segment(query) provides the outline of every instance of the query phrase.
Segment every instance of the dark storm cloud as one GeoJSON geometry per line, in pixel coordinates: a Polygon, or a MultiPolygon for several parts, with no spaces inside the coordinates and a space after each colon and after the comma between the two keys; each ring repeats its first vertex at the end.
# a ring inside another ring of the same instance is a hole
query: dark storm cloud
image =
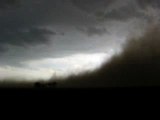
{"type": "Polygon", "coordinates": [[[55,29],[49,29],[44,25],[48,25],[52,19],[50,21],[50,12],[52,12],[54,6],[57,2],[58,1],[54,2],[49,0],[43,1],[45,0],[34,0],[36,1],[28,0],[1,0],[0,3],[0,57],[0,65],[12,65],[17,66],[21,64],[19,63],[25,60],[35,59],[40,57],[40,55],[42,59],[48,55],[39,54],[39,52],[43,53],[51,51],[45,50],[45,49],[49,48],[47,47],[42,50],[42,49],[35,50],[33,48],[40,45],[45,45],[49,44],[49,40],[48,37],[52,36],[52,40],[57,33],[53,30],[55,29]],[[30,48],[32,46],[34,47],[30,48]],[[42,51],[44,50],[45,52],[42,51]]]}
{"type": "Polygon", "coordinates": [[[66,81],[58,82],[57,87],[68,87],[72,88],[76,87],[80,88],[87,87],[116,87],[145,86],[155,86],[160,85],[160,78],[159,74],[160,66],[159,62],[160,60],[160,51],[159,47],[160,41],[159,42],[160,36],[160,30],[159,25],[157,26],[153,26],[147,30],[144,35],[138,38],[134,38],[129,40],[124,46],[123,52],[121,54],[113,56],[113,58],[98,70],[92,73],[84,74],[77,76],[72,76],[65,80],[66,81]]]}
{"type": "Polygon", "coordinates": [[[0,45],[0,53],[3,53],[7,51],[7,47],[6,49],[3,45],[0,45]]]}
{"type": "Polygon", "coordinates": [[[45,28],[40,28],[45,22],[43,18],[41,18],[41,15],[45,15],[43,16],[44,18],[46,13],[45,9],[43,12],[40,13],[36,11],[39,10],[38,3],[36,4],[34,4],[38,1],[34,2],[30,2],[15,0],[2,0],[1,3],[0,18],[0,46],[3,47],[7,44],[12,45],[20,46],[27,45],[44,44],[48,42],[47,37],[49,35],[55,35],[55,32],[52,31],[45,28]],[[18,7],[15,5],[19,5],[18,7]]]}
{"type": "MultiPolygon", "coordinates": [[[[50,58],[62,57],[63,58],[67,56],[78,54],[103,53],[102,52],[108,53],[106,52],[111,49],[116,51],[121,45],[122,41],[125,41],[129,35],[135,36],[140,34],[151,22],[158,21],[159,23],[159,19],[157,19],[160,15],[159,9],[160,9],[160,0],[0,0],[0,68],[4,65],[25,68],[23,63],[28,61],[39,60],[50,58]]],[[[126,52],[130,49],[126,48],[126,52]]],[[[118,59],[112,60],[114,61],[118,59]]]]}
{"type": "MultiPolygon", "coordinates": [[[[48,26],[61,25],[64,29],[67,26],[75,26],[88,24],[92,24],[91,20],[86,21],[88,20],[87,19],[82,13],[77,14],[78,11],[72,6],[69,1],[59,0],[53,0],[55,1],[47,0],[37,0],[33,1],[29,0],[25,1],[26,0],[17,1],[19,0],[2,0],[1,3],[1,8],[4,8],[0,10],[0,29],[1,27],[0,34],[0,41],[1,46],[6,45],[4,44],[19,45],[28,44],[32,45],[46,43],[48,42],[48,38],[46,38],[50,35],[57,35],[51,30],[39,27],[48,26]],[[18,3],[18,7],[12,7],[17,5],[18,3]]],[[[65,30],[64,33],[66,32],[65,30]]]]}
{"type": "Polygon", "coordinates": [[[107,29],[103,27],[99,27],[93,26],[94,27],[90,27],[78,28],[76,28],[89,36],[93,36],[96,35],[100,36],[108,33],[107,29]]]}
{"type": "Polygon", "coordinates": [[[149,15],[148,17],[144,12],[141,12],[146,9],[148,7],[156,8],[160,8],[160,2],[157,0],[123,0],[103,0],[94,0],[93,2],[90,0],[84,0],[80,1],[76,0],[72,0],[75,5],[76,6],[82,10],[88,12],[88,13],[96,16],[97,18],[97,20],[104,21],[110,21],[114,20],[119,21],[125,21],[129,19],[135,18],[142,19],[148,19],[149,15]]]}
{"type": "Polygon", "coordinates": [[[0,37],[1,35],[0,41],[1,41],[0,43],[1,45],[4,44],[16,45],[20,46],[29,45],[39,44],[43,44],[47,43],[48,39],[47,41],[47,36],[49,35],[53,35],[57,34],[49,30],[42,28],[30,28],[28,29],[13,29],[15,30],[8,29],[1,31],[0,32],[0,37]]]}
{"type": "MultiPolygon", "coordinates": [[[[81,30],[90,36],[95,35],[101,35],[106,33],[108,31],[102,26],[98,28],[95,26],[101,22],[96,23],[92,17],[87,17],[87,14],[84,13],[77,10],[75,7],[79,8],[81,11],[85,11],[90,14],[94,14],[102,19],[107,20],[118,20],[122,21],[127,20],[131,18],[141,18],[141,17],[145,18],[145,15],[139,11],[141,5],[142,6],[155,5],[159,5],[160,2],[156,0],[149,0],[145,1],[135,0],[137,1],[125,0],[124,2],[119,0],[73,0],[71,5],[70,1],[58,0],[50,1],[52,0],[37,0],[33,1],[29,0],[28,1],[22,0],[23,1],[15,0],[2,0],[0,5],[2,9],[0,15],[0,26],[1,44],[12,44],[16,45],[31,44],[29,45],[36,44],[47,43],[48,41],[47,36],[53,34],[51,35],[55,35],[55,33],[46,29],[40,29],[37,27],[46,25],[53,26],[61,23],[63,27],[70,26],[78,26],[83,27],[81,30]],[[11,9],[6,6],[15,6],[18,4],[19,7],[15,7],[11,9]],[[119,5],[115,3],[124,4],[126,5],[119,5]]],[[[68,31],[64,31],[64,34],[68,31]]]]}
{"type": "Polygon", "coordinates": [[[107,32],[106,28],[99,28],[93,27],[89,27],[87,30],[88,35],[90,36],[95,35],[99,35],[100,36],[107,33],[107,32]]]}
{"type": "Polygon", "coordinates": [[[0,3],[0,9],[5,9],[14,5],[16,5],[21,1],[17,0],[1,0],[0,3]]]}
{"type": "Polygon", "coordinates": [[[88,12],[92,12],[95,11],[93,12],[97,11],[101,10],[101,11],[105,10],[105,8],[109,7],[112,3],[116,1],[117,0],[72,0],[72,3],[80,9],[88,12]]]}
{"type": "MultiPolygon", "coordinates": [[[[4,44],[19,45],[28,44],[32,45],[37,44],[47,43],[48,41],[47,36],[50,35],[55,35],[54,31],[50,31],[45,29],[40,29],[37,27],[46,25],[51,26],[53,26],[59,24],[63,24],[61,25],[65,27],[68,26],[79,26],[84,28],[83,32],[87,32],[85,33],[90,36],[97,35],[101,35],[106,33],[108,31],[102,26],[98,28],[97,29],[96,24],[97,24],[92,17],[88,17],[85,13],[79,11],[69,2],[71,1],[57,0],[53,1],[49,0],[43,1],[45,0],[37,0],[33,1],[29,0],[28,1],[22,0],[23,1],[15,0],[8,0],[6,1],[2,0],[1,2],[1,6],[14,6],[18,4],[20,6],[10,9],[7,7],[1,10],[0,17],[0,23],[1,31],[0,29],[1,41],[1,46],[4,44]]],[[[82,10],[89,12],[89,13],[102,11],[103,13],[107,7],[110,9],[110,5],[114,4],[117,0],[81,0],[83,1],[76,0],[72,0],[73,5],[74,5],[82,10]]],[[[119,9],[114,9],[109,12],[104,14],[103,18],[113,20],[113,19],[120,20],[124,20],[133,17],[138,17],[142,15],[136,11],[134,7],[135,6],[129,5],[128,6],[117,8],[119,9]]],[[[64,35],[66,31],[64,31],[64,35]]]]}
{"type": "MultiPolygon", "coordinates": [[[[139,3],[135,1],[130,1],[132,2],[125,3],[127,4],[119,7],[115,7],[114,9],[107,10],[109,11],[106,10],[106,12],[101,12],[101,11],[94,14],[98,17],[99,20],[105,20],[109,21],[113,20],[120,21],[126,21],[130,19],[136,18],[139,19],[143,19],[147,20],[149,16],[147,16],[143,11],[142,13],[143,9],[145,12],[145,8],[142,7],[139,3]]],[[[145,5],[144,6],[152,6],[149,4],[145,5]]],[[[143,5],[143,3],[141,4],[143,5]]]]}
{"type": "MultiPolygon", "coordinates": [[[[106,40],[98,39],[104,36],[102,35],[109,34],[113,31],[120,30],[121,26],[125,26],[124,24],[118,23],[119,24],[113,23],[106,23],[109,21],[114,21],[114,20],[123,22],[128,19],[137,17],[137,19],[141,17],[145,19],[144,15],[140,12],[141,8],[141,4],[145,6],[149,5],[150,1],[146,3],[138,1],[128,0],[67,0],[30,0],[2,0],[0,6],[0,46],[1,54],[4,53],[1,59],[1,63],[5,63],[7,58],[9,64],[11,61],[20,62],[25,60],[45,58],[50,57],[61,56],[61,57],[82,52],[85,53],[92,51],[96,52],[100,49],[104,46],[112,46],[111,44],[103,44],[104,42],[106,43],[106,40]],[[100,18],[104,20],[102,21],[96,20],[100,18]],[[54,44],[50,44],[51,41],[54,44]]],[[[128,31],[127,27],[122,30],[122,32],[128,31]]],[[[119,35],[120,32],[118,31],[115,36],[119,35]]]]}
{"type": "Polygon", "coordinates": [[[145,8],[149,6],[156,7],[158,7],[159,9],[160,5],[160,1],[158,0],[137,0],[138,4],[143,8],[145,8]]]}
{"type": "Polygon", "coordinates": [[[144,15],[138,11],[137,11],[136,7],[131,5],[127,5],[127,6],[119,8],[120,9],[115,9],[105,14],[104,13],[104,17],[103,15],[104,19],[109,20],[116,20],[123,21],[133,18],[139,18],[144,17],[144,15]]]}

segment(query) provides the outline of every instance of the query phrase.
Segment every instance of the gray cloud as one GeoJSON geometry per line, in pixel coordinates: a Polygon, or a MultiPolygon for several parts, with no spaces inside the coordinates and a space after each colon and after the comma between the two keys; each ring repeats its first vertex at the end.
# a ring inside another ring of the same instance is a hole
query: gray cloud
{"type": "Polygon", "coordinates": [[[0,9],[5,9],[10,7],[14,5],[14,6],[19,4],[20,1],[18,0],[1,0],[0,3],[0,9]]]}
{"type": "MultiPolygon", "coordinates": [[[[21,0],[20,4],[19,1],[15,0],[16,1],[9,0],[5,1],[1,0],[1,6],[12,6],[19,3],[19,7],[9,8],[5,7],[5,9],[1,9],[0,16],[0,29],[1,27],[0,33],[1,39],[0,37],[1,42],[0,44],[9,44],[16,45],[31,44],[29,45],[35,44],[39,44],[47,42],[47,36],[50,35],[55,35],[55,32],[51,31],[47,29],[41,29],[38,27],[45,26],[52,26],[62,24],[62,26],[66,27],[71,25],[75,26],[88,24],[90,20],[86,20],[89,18],[84,17],[86,16],[81,13],[78,14],[78,11],[74,8],[72,8],[72,5],[68,2],[64,2],[64,0],[57,0],[53,1],[49,0],[43,1],[45,0],[36,0],[34,1],[28,0],[29,1],[21,0]]],[[[92,22],[89,23],[92,24],[92,22]]]]}
{"type": "Polygon", "coordinates": [[[145,6],[151,6],[153,9],[156,2],[159,4],[159,2],[155,0],[151,1],[139,0],[86,0],[36,0],[1,0],[0,3],[0,54],[1,56],[0,61],[0,65],[13,65],[18,66],[21,62],[29,60],[38,59],[49,58],[62,57],[67,56],[72,54],[83,53],[100,52],[107,51],[108,47],[113,48],[114,44],[119,44],[121,41],[118,39],[124,38],[128,35],[130,31],[140,31],[143,25],[138,23],[146,23],[147,16],[147,12],[145,6]],[[135,18],[139,20],[131,20],[135,18]],[[137,26],[137,23],[138,27],[134,28],[133,26],[137,26]]]}
{"type": "Polygon", "coordinates": [[[127,6],[119,8],[120,9],[115,9],[109,12],[104,15],[104,19],[109,20],[117,20],[122,21],[127,20],[133,18],[140,18],[145,16],[141,13],[142,12],[137,11],[136,7],[131,5],[127,5],[127,6]]]}
{"type": "Polygon", "coordinates": [[[5,44],[22,46],[27,45],[34,45],[38,44],[47,43],[48,42],[47,37],[49,35],[55,35],[55,33],[54,32],[44,28],[38,28],[44,25],[42,24],[45,23],[44,19],[40,16],[46,14],[46,11],[40,12],[42,13],[37,12],[39,9],[37,4],[34,4],[38,1],[33,2],[29,1],[28,2],[23,0],[22,1],[16,0],[2,0],[0,8],[2,8],[0,11],[0,37],[0,45],[1,49],[5,47],[7,45],[5,44]],[[18,8],[17,6],[18,4],[18,8]]]}
{"type": "Polygon", "coordinates": [[[103,27],[96,27],[92,26],[94,27],[91,26],[91,27],[77,28],[78,30],[88,35],[88,36],[92,36],[96,35],[100,36],[108,33],[107,29],[103,27]]]}
{"type": "Polygon", "coordinates": [[[91,13],[92,12],[99,11],[99,10],[103,11],[113,3],[117,0],[72,0],[72,3],[80,9],[87,12],[91,13]]]}
{"type": "Polygon", "coordinates": [[[160,5],[160,1],[158,0],[137,0],[138,4],[143,8],[146,8],[147,6],[158,7],[159,9],[160,5]]]}
{"type": "Polygon", "coordinates": [[[95,15],[97,18],[97,20],[104,21],[110,21],[114,20],[119,21],[126,21],[133,18],[144,19],[150,19],[149,16],[144,13],[145,10],[146,12],[146,8],[149,7],[156,8],[160,8],[160,2],[157,0],[123,0],[124,1],[120,0],[93,0],[95,1],[86,0],[88,1],[84,0],[80,1],[76,0],[72,0],[75,5],[76,6],[80,9],[87,12],[92,15],[95,15]]]}
{"type": "Polygon", "coordinates": [[[44,29],[40,28],[30,28],[28,29],[13,29],[15,30],[8,29],[1,31],[0,34],[1,38],[0,39],[1,43],[0,43],[1,45],[4,44],[16,45],[20,46],[29,45],[39,44],[43,44],[47,43],[48,40],[47,40],[46,36],[49,35],[53,35],[57,34],[49,30],[42,28],[44,29]]]}

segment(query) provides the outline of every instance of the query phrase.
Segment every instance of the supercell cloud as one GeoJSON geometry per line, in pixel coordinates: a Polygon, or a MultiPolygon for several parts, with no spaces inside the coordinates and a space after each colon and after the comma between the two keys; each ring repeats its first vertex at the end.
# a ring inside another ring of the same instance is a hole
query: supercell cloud
{"type": "Polygon", "coordinates": [[[57,75],[57,74],[62,76],[67,74],[76,73],[87,70],[92,70],[96,68],[106,59],[108,59],[114,54],[121,50],[121,45],[132,35],[140,35],[150,23],[159,22],[159,14],[160,2],[156,0],[93,0],[30,0],[1,0],[0,3],[0,71],[0,79],[12,78],[21,79],[47,79],[52,76],[53,77],[57,75]]]}

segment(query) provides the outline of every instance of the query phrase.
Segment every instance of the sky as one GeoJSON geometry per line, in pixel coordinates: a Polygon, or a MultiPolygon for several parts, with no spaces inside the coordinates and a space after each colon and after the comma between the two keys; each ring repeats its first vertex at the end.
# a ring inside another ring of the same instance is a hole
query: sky
{"type": "Polygon", "coordinates": [[[142,34],[146,27],[148,27],[151,23],[155,23],[159,22],[160,11],[159,13],[160,5],[160,0],[33,0],[1,0],[0,3],[0,80],[6,79],[33,80],[37,80],[42,79],[47,80],[51,77],[53,78],[59,76],[66,76],[70,74],[77,74],[81,72],[93,70],[99,67],[104,62],[108,60],[115,54],[121,51],[121,47],[129,37],[138,36],[142,34]]]}

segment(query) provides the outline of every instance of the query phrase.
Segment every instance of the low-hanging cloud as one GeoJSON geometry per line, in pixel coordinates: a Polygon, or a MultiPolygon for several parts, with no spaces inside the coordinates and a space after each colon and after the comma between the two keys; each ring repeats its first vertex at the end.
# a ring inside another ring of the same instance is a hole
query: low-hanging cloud
{"type": "Polygon", "coordinates": [[[141,37],[137,38],[133,38],[128,41],[124,46],[122,53],[113,56],[111,60],[105,64],[98,70],[92,73],[88,73],[77,76],[72,76],[67,79],[63,81],[58,82],[57,87],[68,87],[72,88],[76,87],[80,88],[87,87],[121,87],[128,86],[126,87],[133,86],[159,86],[160,84],[160,80],[159,82],[160,76],[159,77],[160,63],[159,65],[160,57],[160,53],[159,44],[160,34],[159,24],[158,26],[149,28],[141,37]]]}

